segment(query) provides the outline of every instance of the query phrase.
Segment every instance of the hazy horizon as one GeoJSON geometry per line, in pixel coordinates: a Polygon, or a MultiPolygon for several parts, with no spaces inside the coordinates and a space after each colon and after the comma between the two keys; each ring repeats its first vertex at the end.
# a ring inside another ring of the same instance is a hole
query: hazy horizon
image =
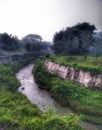
{"type": "Polygon", "coordinates": [[[99,31],[102,31],[102,0],[89,0],[91,1],[85,0],[0,0],[0,33],[2,33],[6,32],[10,34],[16,35],[20,38],[23,37],[28,34],[37,34],[41,35],[44,40],[51,41],[55,32],[56,32],[64,28],[71,26],[78,24],[76,23],[89,22],[90,24],[94,24],[99,31]]]}

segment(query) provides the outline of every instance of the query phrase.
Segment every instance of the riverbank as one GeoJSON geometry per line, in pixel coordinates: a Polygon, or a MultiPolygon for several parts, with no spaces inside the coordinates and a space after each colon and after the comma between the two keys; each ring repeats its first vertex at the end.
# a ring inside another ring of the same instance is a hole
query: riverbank
{"type": "Polygon", "coordinates": [[[79,114],[82,120],[84,120],[97,124],[102,124],[102,92],[101,92],[97,90],[94,91],[84,87],[80,87],[79,85],[75,83],[71,83],[67,80],[63,80],[58,77],[56,73],[54,74],[50,74],[43,66],[43,61],[38,61],[37,63],[36,61],[35,67],[33,73],[35,74],[36,82],[38,83],[40,88],[43,88],[50,91],[51,92],[53,97],[57,100],[63,105],[68,106],[70,105],[72,108],[74,110],[79,114]]]}
{"type": "Polygon", "coordinates": [[[68,114],[72,112],[70,109],[70,108],[63,107],[51,97],[51,94],[45,90],[40,89],[38,85],[36,84],[35,79],[32,73],[32,72],[34,65],[35,64],[30,64],[30,65],[23,67],[16,75],[17,79],[20,81],[21,85],[18,89],[19,93],[20,92],[27,97],[29,101],[33,104],[36,104],[42,112],[43,111],[48,111],[49,109],[49,108],[53,110],[54,112],[59,114],[64,115],[68,114]]]}
{"type": "Polygon", "coordinates": [[[102,56],[101,56],[96,59],[96,57],[94,56],[87,56],[86,58],[83,56],[78,55],[80,56],[72,56],[74,55],[70,56],[60,55],[55,55],[53,54],[51,55],[47,58],[48,60],[58,64],[61,65],[67,66],[79,69],[83,71],[88,71],[93,74],[102,74],[102,56]]]}
{"type": "Polygon", "coordinates": [[[57,64],[48,60],[47,59],[44,63],[44,66],[51,74],[56,73],[58,74],[58,78],[59,76],[60,78],[68,80],[72,83],[76,82],[77,83],[81,86],[83,86],[91,89],[95,89],[102,90],[102,82],[101,78],[102,80],[102,75],[100,74],[93,74],[89,72],[91,71],[84,71],[77,68],[75,68],[67,66],[57,64]]]}
{"type": "MultiPolygon", "coordinates": [[[[31,64],[21,69],[16,75],[17,79],[20,81],[21,85],[18,89],[19,91],[20,92],[27,97],[27,98],[32,104],[36,104],[38,108],[42,111],[44,111],[44,112],[49,110],[49,108],[53,110],[56,114],[59,114],[65,116],[75,112],[71,110],[72,109],[68,107],[64,107],[61,105],[53,98],[52,97],[50,93],[43,89],[40,89],[38,85],[36,84],[35,79],[32,73],[32,70],[34,66],[35,65],[31,64]]],[[[85,127],[86,130],[101,130],[102,128],[102,126],[98,125],[95,125],[91,123],[86,122],[82,122],[81,120],[80,125],[84,127],[85,127]]]]}
{"type": "Polygon", "coordinates": [[[79,125],[79,120],[77,116],[73,114],[71,114],[67,116],[63,116],[57,115],[51,110],[50,110],[47,112],[41,112],[38,108],[38,107],[33,104],[31,104],[29,100],[24,96],[17,91],[17,89],[20,85],[20,84],[16,78],[15,75],[19,69],[25,65],[27,63],[20,63],[14,62],[16,63],[12,63],[0,64],[0,129],[9,130],[18,130],[16,129],[23,130],[48,130],[57,130],[55,129],[62,130],[69,130],[67,129],[74,130],[80,130],[84,129],[79,125]]]}

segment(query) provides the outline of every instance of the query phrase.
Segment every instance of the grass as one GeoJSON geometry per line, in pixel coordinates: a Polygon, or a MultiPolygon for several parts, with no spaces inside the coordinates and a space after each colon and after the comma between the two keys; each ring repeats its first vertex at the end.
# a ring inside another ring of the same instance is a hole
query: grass
{"type": "Polygon", "coordinates": [[[60,56],[56,56],[53,54],[47,59],[53,62],[57,63],[61,65],[70,66],[76,68],[83,69],[81,70],[89,71],[93,73],[102,73],[102,56],[100,57],[98,57],[97,61],[95,56],[88,56],[86,60],[83,56],[64,56],[60,55],[62,56],[58,55],[60,56]]]}
{"type": "Polygon", "coordinates": [[[91,90],[87,88],[83,87],[80,87],[78,84],[74,83],[73,84],[71,83],[67,80],[63,80],[58,77],[56,76],[58,75],[51,75],[43,66],[43,61],[38,61],[37,63],[36,61],[35,67],[33,71],[33,72],[35,75],[36,80],[40,87],[50,91],[53,97],[57,100],[63,105],[65,106],[69,106],[69,104],[72,108],[74,110],[78,113],[83,120],[85,120],[89,121],[93,123],[100,124],[102,124],[102,92],[98,90],[91,90]]]}
{"type": "Polygon", "coordinates": [[[38,108],[38,107],[30,103],[25,96],[24,96],[18,92],[17,93],[17,89],[20,85],[20,84],[17,79],[16,80],[15,74],[18,70],[26,64],[29,62],[16,62],[14,63],[12,63],[0,64],[0,129],[11,130],[51,130],[69,130],[67,129],[74,130],[80,130],[84,129],[80,127],[79,124],[78,120],[79,120],[77,116],[73,114],[71,114],[67,116],[63,116],[57,115],[51,110],[50,110],[47,112],[41,112],[38,108]]]}
{"type": "Polygon", "coordinates": [[[4,55],[7,56],[19,54],[20,55],[26,53],[27,51],[23,49],[18,49],[20,50],[12,51],[8,51],[0,50],[0,55],[4,55]]]}

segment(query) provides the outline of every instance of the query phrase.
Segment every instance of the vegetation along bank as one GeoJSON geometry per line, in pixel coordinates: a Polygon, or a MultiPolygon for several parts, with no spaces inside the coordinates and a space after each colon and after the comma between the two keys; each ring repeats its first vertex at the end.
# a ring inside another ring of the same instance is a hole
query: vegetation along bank
{"type": "Polygon", "coordinates": [[[26,97],[21,94],[17,91],[17,89],[20,85],[20,84],[17,79],[16,80],[15,74],[18,70],[27,64],[29,63],[25,61],[22,62],[16,62],[10,63],[0,64],[0,129],[9,130],[48,130],[57,130],[55,129],[62,130],[69,130],[67,129],[74,130],[80,130],[84,129],[79,125],[79,120],[77,116],[73,114],[71,114],[67,116],[63,116],[57,115],[51,110],[50,110],[47,112],[42,112],[34,105],[29,102],[26,97]]]}
{"type": "MultiPolygon", "coordinates": [[[[73,83],[71,82],[67,79],[63,79],[58,77],[58,73],[56,73],[56,72],[52,74],[43,66],[45,61],[45,59],[41,61],[39,59],[36,63],[33,72],[35,75],[36,81],[39,85],[40,88],[43,88],[50,91],[53,97],[57,100],[63,105],[65,106],[69,106],[79,114],[82,120],[84,120],[92,122],[98,124],[102,124],[102,94],[101,90],[93,90],[88,88],[82,87],[84,86],[79,86],[78,83],[74,82],[73,83]]],[[[50,60],[52,58],[47,58],[48,61],[48,59],[50,60]]],[[[56,58],[57,60],[57,57],[56,58]]]]}

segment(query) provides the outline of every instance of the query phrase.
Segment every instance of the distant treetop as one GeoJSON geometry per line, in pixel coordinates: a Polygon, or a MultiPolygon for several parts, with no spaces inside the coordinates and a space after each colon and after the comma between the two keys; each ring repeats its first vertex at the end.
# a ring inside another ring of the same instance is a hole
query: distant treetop
{"type": "Polygon", "coordinates": [[[41,41],[42,39],[42,37],[40,35],[36,34],[29,34],[23,38],[33,40],[41,41]]]}

